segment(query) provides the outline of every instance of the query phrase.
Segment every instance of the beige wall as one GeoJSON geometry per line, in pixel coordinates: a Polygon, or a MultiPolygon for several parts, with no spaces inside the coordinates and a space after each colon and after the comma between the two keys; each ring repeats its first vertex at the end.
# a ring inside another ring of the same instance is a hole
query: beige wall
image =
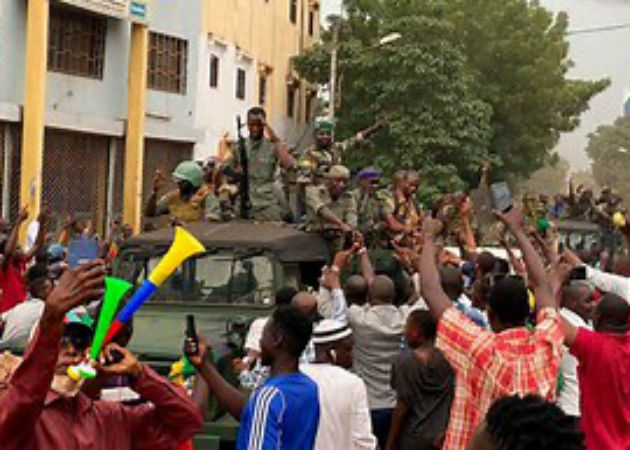
{"type": "MultiPolygon", "coordinates": [[[[307,48],[318,39],[319,29],[319,0],[297,0],[298,10],[297,23],[293,24],[289,18],[290,0],[206,0],[204,13],[207,32],[219,39],[232,43],[251,56],[258,66],[264,65],[271,69],[268,79],[265,108],[275,124],[282,124],[286,132],[291,132],[291,127],[296,128],[305,122],[305,107],[306,83],[301,83],[300,91],[295,100],[296,104],[294,120],[298,122],[292,125],[286,118],[287,77],[291,75],[290,66],[290,58],[299,53],[302,48],[307,48]],[[309,10],[315,10],[315,20],[313,37],[308,35],[309,10]]],[[[254,99],[258,100],[259,83],[256,78],[254,99]]]]}

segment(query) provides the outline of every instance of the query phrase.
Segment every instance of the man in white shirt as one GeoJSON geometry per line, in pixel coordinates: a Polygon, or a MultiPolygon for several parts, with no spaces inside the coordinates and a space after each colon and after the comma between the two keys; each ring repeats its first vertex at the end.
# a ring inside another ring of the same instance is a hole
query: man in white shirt
{"type": "MultiPolygon", "coordinates": [[[[593,296],[593,291],[588,282],[582,281],[574,281],[567,286],[563,287],[561,294],[561,306],[560,313],[563,318],[572,325],[576,327],[581,327],[592,329],[590,323],[594,309],[593,296]]],[[[580,390],[577,373],[578,362],[576,358],[571,354],[565,345],[563,348],[563,355],[560,367],[560,371],[562,375],[562,384],[557,401],[558,405],[567,415],[578,419],[580,416],[580,390]]]]}
{"type": "Polygon", "coordinates": [[[369,287],[369,303],[364,305],[347,305],[344,293],[340,288],[339,273],[344,267],[334,266],[325,272],[325,283],[330,290],[330,296],[320,296],[319,301],[331,301],[332,305],[326,309],[330,310],[332,319],[349,323],[354,335],[354,372],[362,378],[367,388],[369,405],[372,419],[372,428],[381,448],[384,448],[389,431],[391,417],[396,401],[396,395],[390,385],[391,366],[401,349],[403,333],[407,317],[411,309],[411,305],[394,306],[393,301],[396,295],[393,281],[387,276],[375,276],[369,287]]]}
{"type": "Polygon", "coordinates": [[[347,323],[326,319],[315,326],[312,339],[315,346],[315,359],[312,363],[300,365],[300,370],[307,375],[317,384],[320,406],[320,417],[314,450],[335,450],[339,449],[358,450],[374,450],[376,446],[376,439],[372,433],[370,415],[365,384],[360,378],[347,370],[351,368],[353,360],[352,351],[353,347],[352,332],[347,323]]]}

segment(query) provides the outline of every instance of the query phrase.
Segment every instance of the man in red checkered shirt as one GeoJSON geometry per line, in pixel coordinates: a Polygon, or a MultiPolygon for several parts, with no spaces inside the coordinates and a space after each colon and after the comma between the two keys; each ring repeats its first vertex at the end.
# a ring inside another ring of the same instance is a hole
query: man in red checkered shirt
{"type": "Polygon", "coordinates": [[[509,276],[495,282],[488,296],[488,317],[492,331],[480,328],[454,307],[441,288],[436,260],[437,251],[435,240],[441,229],[440,221],[430,220],[423,223],[424,245],[422,255],[417,262],[421,278],[422,295],[438,322],[437,345],[456,371],[456,389],[443,449],[448,450],[465,450],[475,428],[482,420],[493,401],[507,395],[522,394],[536,394],[547,400],[554,401],[558,370],[562,355],[563,333],[551,286],[542,261],[523,230],[521,213],[514,208],[507,213],[498,216],[505,224],[514,237],[522,252],[534,290],[538,310],[536,327],[532,332],[524,326],[529,313],[528,291],[522,279],[509,276]]]}

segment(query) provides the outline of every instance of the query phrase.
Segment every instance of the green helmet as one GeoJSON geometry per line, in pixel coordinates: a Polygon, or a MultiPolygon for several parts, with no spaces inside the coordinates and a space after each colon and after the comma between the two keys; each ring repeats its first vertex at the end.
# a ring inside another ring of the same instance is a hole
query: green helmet
{"type": "Polygon", "coordinates": [[[199,164],[193,161],[184,161],[179,164],[171,175],[178,181],[186,181],[190,182],[193,186],[198,187],[202,186],[203,180],[203,171],[199,164]]]}
{"type": "Polygon", "coordinates": [[[332,133],[332,132],[334,128],[334,122],[330,119],[327,117],[318,117],[315,122],[315,130],[316,132],[320,131],[324,131],[332,133]]]}

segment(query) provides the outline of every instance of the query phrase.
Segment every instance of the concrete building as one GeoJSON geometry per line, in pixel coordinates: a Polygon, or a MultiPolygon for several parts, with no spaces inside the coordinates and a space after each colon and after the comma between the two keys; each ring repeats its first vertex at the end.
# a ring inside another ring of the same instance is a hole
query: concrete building
{"type": "Polygon", "coordinates": [[[199,147],[199,154],[206,154],[215,148],[218,140],[228,132],[234,137],[235,125],[234,113],[244,114],[249,105],[259,104],[265,107],[270,122],[280,136],[284,136],[291,143],[295,143],[305,132],[305,124],[313,119],[316,89],[299,80],[290,64],[290,57],[313,44],[319,37],[319,0],[208,0],[204,16],[207,40],[202,52],[201,79],[205,81],[200,87],[197,123],[205,129],[205,139],[199,147]],[[239,96],[239,75],[244,85],[244,95],[239,96]]]}
{"type": "Polygon", "coordinates": [[[0,156],[3,215],[14,216],[20,206],[29,205],[33,217],[44,202],[56,212],[92,220],[101,232],[109,218],[119,215],[139,229],[141,208],[149,192],[152,175],[157,168],[169,172],[179,160],[194,157],[200,160],[215,152],[218,140],[227,132],[235,136],[235,116],[262,102],[268,111],[271,125],[290,141],[301,134],[308,121],[311,97],[309,87],[297,80],[290,67],[290,58],[316,39],[319,26],[318,4],[303,0],[150,0],[93,0],[1,0],[0,9],[0,91],[0,156]]]}

